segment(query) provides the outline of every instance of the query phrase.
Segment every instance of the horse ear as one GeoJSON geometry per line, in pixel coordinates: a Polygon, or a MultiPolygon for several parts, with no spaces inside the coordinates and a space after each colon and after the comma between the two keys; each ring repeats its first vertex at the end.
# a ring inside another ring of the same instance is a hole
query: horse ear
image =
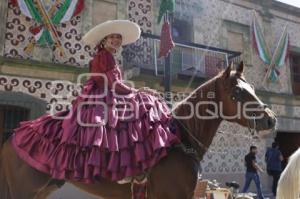
{"type": "Polygon", "coordinates": [[[223,76],[225,79],[230,77],[231,72],[233,67],[233,63],[231,63],[225,70],[223,73],[223,76]]]}
{"type": "Polygon", "coordinates": [[[244,63],[245,62],[241,61],[236,70],[239,74],[242,74],[244,70],[244,63]]]}

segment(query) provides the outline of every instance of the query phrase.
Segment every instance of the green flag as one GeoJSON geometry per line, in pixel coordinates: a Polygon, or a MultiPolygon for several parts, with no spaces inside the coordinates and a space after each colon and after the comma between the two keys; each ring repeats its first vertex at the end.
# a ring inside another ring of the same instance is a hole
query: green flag
{"type": "Polygon", "coordinates": [[[163,15],[169,11],[170,12],[174,12],[175,8],[175,0],[161,0],[160,8],[159,13],[158,19],[158,23],[160,23],[163,16],[163,15]]]}

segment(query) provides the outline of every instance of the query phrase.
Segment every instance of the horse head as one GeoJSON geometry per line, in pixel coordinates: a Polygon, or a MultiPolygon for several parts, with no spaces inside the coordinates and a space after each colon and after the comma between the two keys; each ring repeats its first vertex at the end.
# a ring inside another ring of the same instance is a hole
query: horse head
{"type": "Polygon", "coordinates": [[[173,117],[179,126],[179,130],[181,133],[183,142],[191,145],[197,152],[199,158],[201,159],[210,146],[220,124],[224,120],[236,123],[248,128],[253,132],[254,130],[258,132],[265,130],[269,132],[275,128],[276,122],[275,114],[256,95],[254,87],[247,82],[243,74],[244,68],[243,61],[238,66],[236,70],[234,70],[232,65],[228,66],[225,70],[193,91],[187,98],[178,104],[173,110],[173,117]]]}
{"type": "Polygon", "coordinates": [[[274,112],[265,104],[258,98],[255,92],[254,86],[253,86],[247,82],[243,74],[244,68],[243,61],[237,66],[236,70],[232,70],[232,65],[228,66],[220,75],[216,80],[217,84],[216,92],[218,93],[218,100],[220,103],[220,117],[225,120],[232,122],[235,122],[243,126],[257,131],[268,130],[274,129],[276,124],[276,117],[274,112]]]}

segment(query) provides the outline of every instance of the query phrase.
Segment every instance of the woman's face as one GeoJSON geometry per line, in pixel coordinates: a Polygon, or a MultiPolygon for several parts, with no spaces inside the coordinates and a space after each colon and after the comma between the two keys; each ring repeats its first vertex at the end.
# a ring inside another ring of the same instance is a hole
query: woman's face
{"type": "Polygon", "coordinates": [[[107,36],[104,43],[104,47],[111,52],[115,53],[121,46],[122,44],[122,36],[119,34],[111,34],[107,36]]]}

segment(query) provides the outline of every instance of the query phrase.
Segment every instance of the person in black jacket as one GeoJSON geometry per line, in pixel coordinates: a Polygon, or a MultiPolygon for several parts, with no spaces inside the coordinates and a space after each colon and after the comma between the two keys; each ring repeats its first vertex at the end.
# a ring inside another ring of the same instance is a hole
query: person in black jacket
{"type": "Polygon", "coordinates": [[[243,194],[247,192],[252,180],[254,181],[257,189],[257,192],[259,199],[264,199],[263,193],[262,192],[260,178],[258,174],[258,170],[259,171],[263,172],[263,169],[260,168],[256,161],[257,148],[256,146],[252,146],[250,147],[250,151],[245,157],[245,164],[246,168],[245,183],[243,190],[243,194]]]}

